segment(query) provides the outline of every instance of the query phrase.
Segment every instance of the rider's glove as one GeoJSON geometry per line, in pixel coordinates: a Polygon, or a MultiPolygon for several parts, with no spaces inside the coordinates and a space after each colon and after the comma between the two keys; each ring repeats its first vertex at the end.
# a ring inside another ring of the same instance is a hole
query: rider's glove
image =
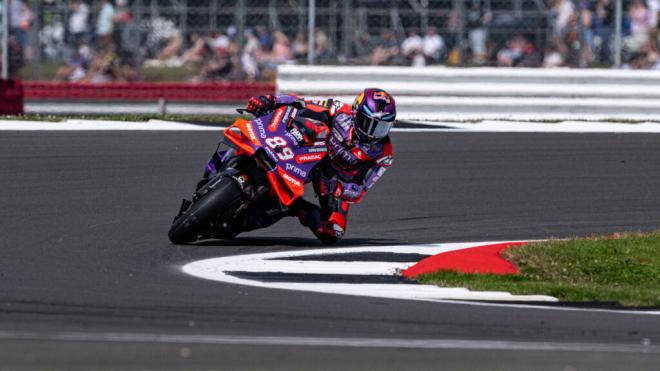
{"type": "Polygon", "coordinates": [[[338,182],[334,191],[333,194],[334,197],[340,198],[345,201],[352,203],[356,203],[360,202],[365,193],[364,186],[354,183],[350,183],[338,182]]]}
{"type": "Polygon", "coordinates": [[[337,180],[330,178],[319,177],[314,183],[316,193],[321,196],[333,195],[338,186],[337,180]]]}
{"type": "Polygon", "coordinates": [[[254,113],[257,116],[261,116],[267,113],[267,112],[276,108],[276,100],[274,96],[270,95],[264,95],[266,96],[251,97],[248,102],[246,107],[247,111],[254,113]]]}

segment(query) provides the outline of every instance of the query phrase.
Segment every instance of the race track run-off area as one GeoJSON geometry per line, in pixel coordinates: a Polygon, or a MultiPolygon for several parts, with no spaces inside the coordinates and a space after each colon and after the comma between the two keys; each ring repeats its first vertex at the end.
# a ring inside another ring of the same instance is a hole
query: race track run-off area
{"type": "Polygon", "coordinates": [[[394,165],[358,206],[351,207],[346,238],[336,247],[326,248],[292,217],[267,229],[241,235],[235,239],[184,246],[170,245],[166,234],[181,199],[189,196],[222,132],[216,128],[157,130],[133,129],[21,130],[14,127],[0,131],[0,185],[2,192],[0,283],[0,358],[4,367],[73,369],[104,365],[114,368],[216,368],[321,368],[436,369],[439,362],[449,368],[490,369],[495,365],[503,369],[652,369],[660,363],[660,316],[648,312],[545,308],[534,305],[491,303],[459,301],[467,291],[455,288],[447,297],[439,294],[441,287],[422,293],[418,284],[395,281],[398,273],[427,256],[474,244],[657,229],[660,218],[660,135],[645,133],[541,133],[485,132],[415,127],[393,133],[394,165]],[[385,289],[374,295],[375,285],[385,289]],[[407,294],[416,300],[400,300],[407,294]]]}

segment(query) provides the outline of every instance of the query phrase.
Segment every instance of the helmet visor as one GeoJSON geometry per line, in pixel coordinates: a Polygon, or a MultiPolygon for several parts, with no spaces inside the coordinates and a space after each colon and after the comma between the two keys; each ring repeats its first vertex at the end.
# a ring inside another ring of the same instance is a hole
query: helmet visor
{"type": "Polygon", "coordinates": [[[365,135],[369,138],[376,139],[381,139],[387,136],[390,130],[394,124],[394,121],[387,121],[375,118],[371,118],[359,112],[355,116],[356,123],[356,127],[365,135]]]}

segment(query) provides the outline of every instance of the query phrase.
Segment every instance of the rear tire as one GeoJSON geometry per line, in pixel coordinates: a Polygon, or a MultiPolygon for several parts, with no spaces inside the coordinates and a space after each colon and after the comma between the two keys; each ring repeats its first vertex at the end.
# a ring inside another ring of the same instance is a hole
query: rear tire
{"type": "Polygon", "coordinates": [[[174,244],[184,244],[196,241],[199,234],[209,227],[210,223],[221,214],[226,211],[227,207],[231,205],[240,198],[242,193],[240,189],[231,178],[225,176],[216,187],[204,195],[197,202],[193,203],[187,211],[174,221],[168,233],[169,240],[174,244]]]}

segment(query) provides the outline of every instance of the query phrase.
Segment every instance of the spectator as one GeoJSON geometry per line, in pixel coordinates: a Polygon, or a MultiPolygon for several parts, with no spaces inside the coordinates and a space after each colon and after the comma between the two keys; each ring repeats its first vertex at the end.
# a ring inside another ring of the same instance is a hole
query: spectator
{"type": "Polygon", "coordinates": [[[114,23],[115,10],[112,4],[109,0],[100,0],[100,9],[99,13],[97,17],[95,33],[97,40],[97,46],[105,47],[109,46],[112,42],[113,35],[114,23]]]}
{"type": "Polygon", "coordinates": [[[578,13],[576,13],[573,3],[568,0],[558,0],[554,7],[555,15],[555,21],[553,26],[552,41],[557,48],[559,52],[563,57],[565,64],[571,66],[578,66],[580,57],[578,53],[579,41],[578,13]]]}
{"type": "Polygon", "coordinates": [[[597,0],[594,7],[593,12],[595,16],[594,20],[596,32],[597,42],[600,46],[599,60],[603,63],[610,64],[612,55],[611,50],[611,40],[614,33],[614,27],[615,23],[614,18],[614,7],[611,0],[597,0]]]}
{"type": "Polygon", "coordinates": [[[87,4],[80,0],[76,0],[71,2],[69,7],[70,13],[68,24],[68,33],[67,31],[68,39],[68,45],[75,48],[87,37],[88,28],[89,8],[87,4]]]}
{"type": "Polygon", "coordinates": [[[359,34],[354,43],[353,48],[353,54],[355,57],[357,63],[369,63],[372,51],[374,50],[377,45],[371,36],[368,32],[364,31],[359,34]]]}
{"type": "Polygon", "coordinates": [[[410,65],[418,67],[423,66],[427,63],[426,62],[422,53],[423,45],[423,39],[419,35],[417,29],[411,28],[408,32],[408,37],[402,42],[401,47],[401,51],[403,56],[410,65]]]}
{"type": "Polygon", "coordinates": [[[272,48],[273,41],[271,35],[268,31],[266,27],[260,25],[260,26],[255,27],[256,35],[259,41],[266,49],[266,50],[270,51],[272,48]]]}
{"type": "Polygon", "coordinates": [[[54,59],[70,56],[72,50],[74,50],[76,45],[67,44],[65,22],[61,22],[59,16],[55,16],[50,23],[47,24],[42,27],[39,33],[39,45],[41,48],[44,56],[54,59]]]}
{"type": "Polygon", "coordinates": [[[487,55],[486,44],[488,34],[487,28],[492,18],[492,12],[483,10],[483,0],[471,0],[471,5],[467,13],[467,23],[469,44],[472,55],[472,63],[477,64],[485,64],[487,55]]]}
{"type": "Polygon", "coordinates": [[[163,63],[173,65],[177,65],[181,63],[177,62],[177,57],[183,46],[183,38],[179,30],[166,40],[164,46],[156,55],[156,60],[161,63],[154,63],[157,64],[161,64],[163,63]]]}
{"type": "Polygon", "coordinates": [[[444,50],[444,42],[443,38],[439,35],[435,27],[429,27],[423,40],[423,50],[422,50],[428,64],[440,63],[444,50]]]}
{"type": "Polygon", "coordinates": [[[88,45],[84,43],[83,39],[79,43],[72,56],[66,65],[59,67],[53,80],[60,82],[78,82],[83,80],[87,74],[87,69],[90,62],[91,52],[88,45]]]}
{"type": "Polygon", "coordinates": [[[554,29],[554,33],[560,36],[564,35],[571,19],[575,14],[575,7],[572,0],[556,0],[554,8],[552,10],[555,16],[554,29]]]}
{"type": "Polygon", "coordinates": [[[247,30],[245,33],[245,45],[241,57],[241,61],[242,71],[246,77],[247,81],[252,81],[256,80],[259,75],[259,69],[257,61],[257,54],[260,49],[260,44],[257,38],[252,30],[247,30]]]}
{"type": "Polygon", "coordinates": [[[371,65],[378,65],[395,64],[400,54],[399,44],[393,31],[387,30],[382,30],[380,37],[380,43],[373,52],[371,56],[371,65]]]}
{"type": "Polygon", "coordinates": [[[117,58],[114,52],[112,45],[99,49],[92,57],[89,68],[85,77],[81,82],[96,83],[106,83],[115,80],[119,75],[118,71],[117,58]]]}
{"type": "Polygon", "coordinates": [[[629,47],[633,52],[641,50],[643,45],[647,44],[649,41],[650,26],[649,21],[650,16],[647,8],[643,0],[634,0],[629,7],[628,12],[631,22],[631,35],[629,41],[629,47]]]}
{"type": "Polygon", "coordinates": [[[133,80],[137,78],[139,74],[139,64],[146,52],[142,48],[143,43],[139,26],[134,21],[133,14],[130,8],[127,0],[116,0],[116,11],[113,20],[113,40],[116,47],[121,78],[129,80],[133,80]]]}
{"type": "Polygon", "coordinates": [[[326,62],[332,58],[332,54],[330,48],[330,41],[326,33],[318,27],[315,31],[315,48],[316,60],[321,63],[326,62]]]}
{"type": "Polygon", "coordinates": [[[210,42],[211,46],[214,51],[226,51],[229,49],[230,45],[230,39],[227,35],[220,32],[214,32],[211,36],[210,42]]]}
{"type": "Polygon", "coordinates": [[[580,64],[582,68],[589,66],[593,61],[593,56],[592,52],[594,49],[593,20],[593,14],[585,4],[580,10],[580,25],[578,29],[581,53],[580,64]]]}
{"type": "Polygon", "coordinates": [[[500,50],[497,54],[497,67],[535,67],[539,65],[534,59],[534,47],[523,35],[515,34],[506,42],[506,47],[500,50]]]}
{"type": "Polygon", "coordinates": [[[275,31],[273,34],[273,47],[271,55],[271,62],[275,64],[282,64],[291,62],[292,58],[292,52],[289,40],[283,32],[279,31],[275,31]]]}
{"type": "Polygon", "coordinates": [[[211,58],[204,66],[200,75],[195,81],[209,81],[226,79],[229,76],[233,69],[232,60],[229,50],[217,49],[211,58]]]}
{"type": "Polygon", "coordinates": [[[300,62],[302,61],[306,61],[307,57],[308,47],[307,40],[304,32],[298,31],[296,34],[292,47],[293,57],[296,60],[300,62]]]}
{"type": "Polygon", "coordinates": [[[10,34],[13,34],[23,53],[24,58],[30,60],[30,50],[28,42],[28,33],[33,17],[32,11],[24,1],[20,0],[9,0],[9,18],[10,34]]]}
{"type": "MultiPolygon", "coordinates": [[[[660,53],[660,17],[658,17],[660,10],[660,0],[648,0],[650,16],[649,18],[650,32],[650,45],[651,49],[655,55],[659,55],[657,54],[660,53]]],[[[654,69],[656,69],[657,63],[654,62],[654,69]]]]}
{"type": "Polygon", "coordinates": [[[554,68],[563,66],[564,61],[562,56],[559,52],[555,46],[550,46],[546,49],[542,65],[542,67],[547,68],[554,68]]]}
{"type": "Polygon", "coordinates": [[[408,30],[408,36],[404,40],[401,45],[401,51],[404,57],[408,58],[410,54],[416,51],[421,51],[423,47],[423,40],[419,34],[418,30],[416,28],[412,28],[408,30]]]}
{"type": "Polygon", "coordinates": [[[184,51],[181,57],[181,63],[184,65],[201,65],[204,61],[205,52],[207,48],[207,44],[205,40],[196,33],[192,33],[189,40],[190,44],[190,47],[184,51]]]}

